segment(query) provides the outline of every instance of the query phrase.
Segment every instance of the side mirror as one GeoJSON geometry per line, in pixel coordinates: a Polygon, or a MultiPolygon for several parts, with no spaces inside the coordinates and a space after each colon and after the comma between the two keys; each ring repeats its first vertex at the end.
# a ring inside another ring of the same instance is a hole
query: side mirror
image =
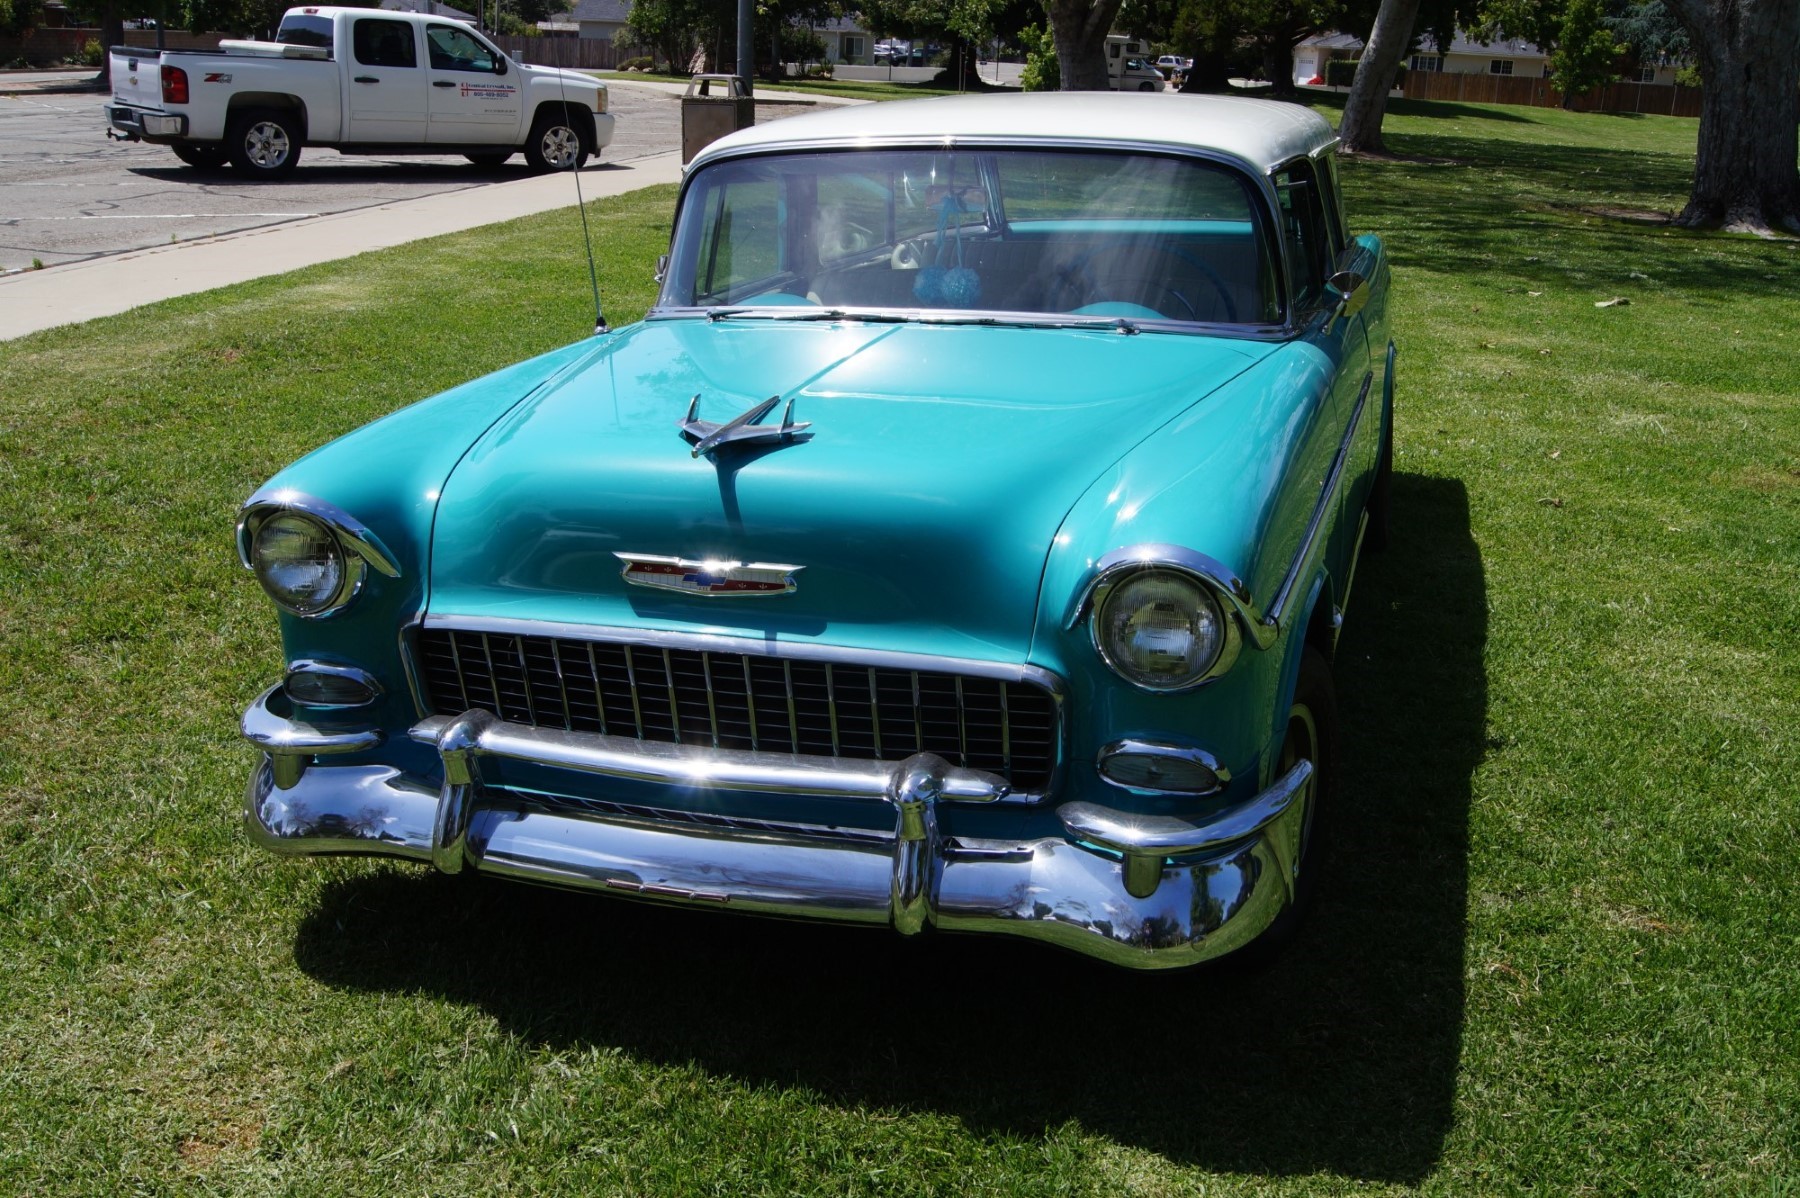
{"type": "Polygon", "coordinates": [[[494,73],[498,76],[505,76],[508,72],[508,64],[507,59],[503,56],[497,56],[496,62],[494,68],[494,73]]]}
{"type": "Polygon", "coordinates": [[[1339,270],[1326,281],[1326,289],[1336,300],[1337,306],[1333,319],[1354,317],[1365,306],[1369,297],[1369,283],[1365,276],[1354,270],[1339,270]]]}
{"type": "Polygon", "coordinates": [[[665,253],[659,256],[657,260],[653,277],[653,281],[659,284],[665,281],[669,262],[669,255],[665,253]]]}

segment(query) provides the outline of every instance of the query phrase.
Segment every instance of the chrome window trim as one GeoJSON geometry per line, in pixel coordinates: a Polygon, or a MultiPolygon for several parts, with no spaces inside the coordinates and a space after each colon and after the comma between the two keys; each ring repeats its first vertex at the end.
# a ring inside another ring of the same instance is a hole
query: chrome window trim
{"type": "MultiPolygon", "coordinates": [[[[1013,790],[1000,801],[1010,804],[1037,804],[1060,790],[1066,763],[1068,713],[1065,684],[1059,675],[1036,665],[947,656],[689,632],[531,620],[509,617],[465,617],[450,613],[428,613],[408,630],[436,629],[494,634],[524,635],[619,644],[623,646],[742,654],[776,660],[958,674],[1033,685],[1049,695],[1052,707],[1052,750],[1049,782],[1040,790],[1013,790]]],[[[411,656],[417,638],[406,645],[409,682],[417,671],[411,656]]],[[[414,691],[423,718],[428,715],[421,691],[414,691]]]]}

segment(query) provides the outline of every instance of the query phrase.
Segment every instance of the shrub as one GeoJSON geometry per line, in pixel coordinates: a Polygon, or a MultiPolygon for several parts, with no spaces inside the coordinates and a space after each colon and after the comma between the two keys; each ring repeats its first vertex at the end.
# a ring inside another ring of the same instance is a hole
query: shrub
{"type": "Polygon", "coordinates": [[[94,67],[100,66],[103,60],[104,49],[98,39],[89,38],[84,42],[80,56],[80,61],[82,65],[94,67]]]}
{"type": "Polygon", "coordinates": [[[1052,34],[1048,26],[1042,28],[1031,24],[1020,34],[1020,43],[1026,52],[1026,62],[1021,74],[1021,86],[1024,91],[1054,91],[1060,89],[1060,64],[1052,34]]]}
{"type": "MultiPolygon", "coordinates": [[[[1355,73],[1360,63],[1360,59],[1334,59],[1327,63],[1325,75],[1326,83],[1331,86],[1348,88],[1353,85],[1355,73]]],[[[1403,85],[1407,66],[1402,62],[1396,69],[1392,87],[1399,87],[1403,85]]]]}
{"type": "Polygon", "coordinates": [[[624,60],[620,65],[619,69],[627,71],[649,71],[654,67],[654,60],[649,56],[639,56],[624,60]]]}

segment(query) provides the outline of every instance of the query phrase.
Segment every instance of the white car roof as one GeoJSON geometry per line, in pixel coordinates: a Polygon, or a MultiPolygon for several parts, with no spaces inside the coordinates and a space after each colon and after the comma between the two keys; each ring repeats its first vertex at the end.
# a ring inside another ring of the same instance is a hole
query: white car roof
{"type": "Polygon", "coordinates": [[[962,142],[1020,142],[1207,149],[1230,156],[1265,174],[1298,156],[1310,154],[1336,141],[1334,129],[1320,116],[1299,104],[1236,97],[1137,92],[1047,92],[957,96],[853,105],[768,123],[739,131],[710,144],[691,163],[690,170],[718,158],[746,151],[902,144],[953,145],[962,142]]]}

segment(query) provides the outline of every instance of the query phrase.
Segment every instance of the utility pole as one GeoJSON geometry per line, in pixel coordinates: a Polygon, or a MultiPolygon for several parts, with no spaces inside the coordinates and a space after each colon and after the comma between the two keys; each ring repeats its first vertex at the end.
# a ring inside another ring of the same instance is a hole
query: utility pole
{"type": "Polygon", "coordinates": [[[752,0],[737,0],[737,70],[745,95],[753,95],[753,71],[754,59],[753,36],[753,16],[754,8],[752,0]]]}

